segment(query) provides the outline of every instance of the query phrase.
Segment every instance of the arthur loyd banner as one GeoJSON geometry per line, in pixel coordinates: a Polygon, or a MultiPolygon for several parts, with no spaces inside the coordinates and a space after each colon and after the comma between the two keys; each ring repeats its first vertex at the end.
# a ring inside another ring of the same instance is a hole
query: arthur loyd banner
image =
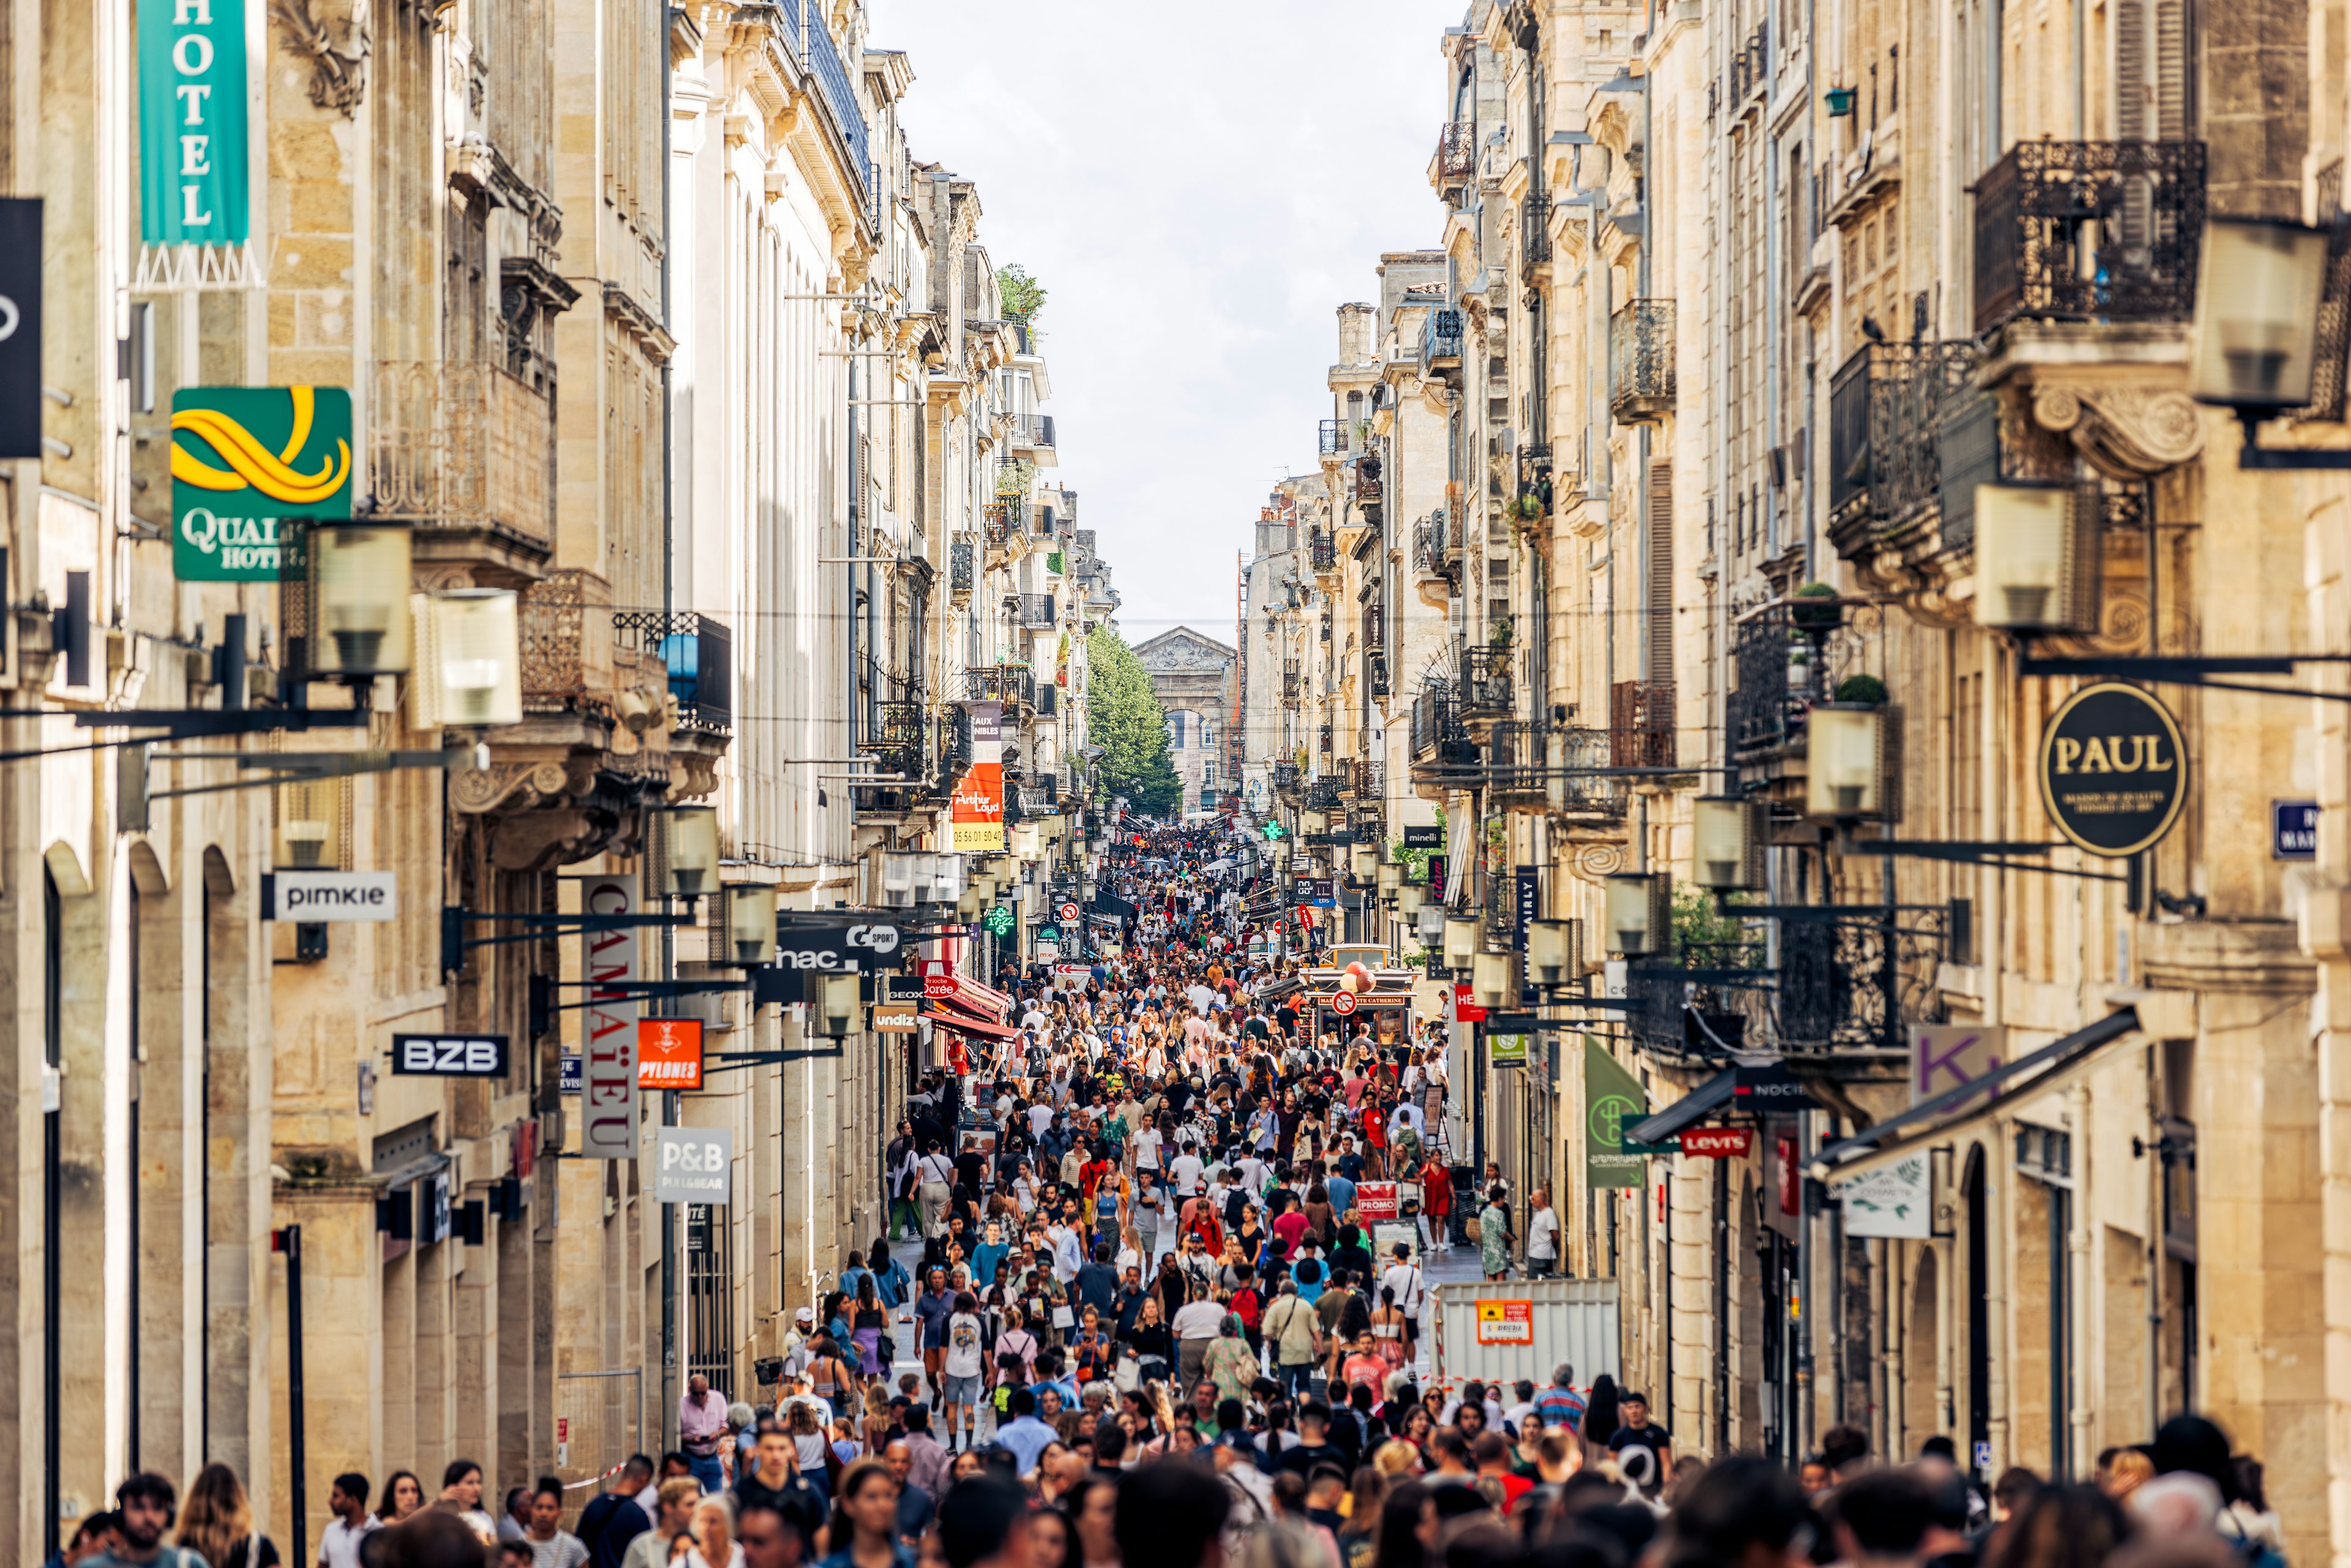
{"type": "Polygon", "coordinates": [[[957,852],[1002,852],[1006,847],[1001,758],[1001,703],[965,703],[971,731],[971,765],[957,781],[951,803],[952,849],[957,852]]]}
{"type": "Polygon", "coordinates": [[[246,10],[260,0],[137,0],[142,240],[151,245],[242,246],[249,238],[249,187],[246,10]]]}
{"type": "Polygon", "coordinates": [[[294,519],[349,519],[351,507],[352,417],[347,389],[298,386],[280,388],[183,388],[172,398],[171,468],[173,481],[173,559],[175,576],[183,581],[274,581],[300,568],[294,519]]]}
{"type": "Polygon", "coordinates": [[[1641,1187],[1646,1182],[1646,1157],[1623,1152],[1622,1130],[1638,1123],[1648,1115],[1643,1086],[1596,1040],[1586,1035],[1584,1085],[1585,1091],[1587,1186],[1593,1188],[1641,1187]]]}

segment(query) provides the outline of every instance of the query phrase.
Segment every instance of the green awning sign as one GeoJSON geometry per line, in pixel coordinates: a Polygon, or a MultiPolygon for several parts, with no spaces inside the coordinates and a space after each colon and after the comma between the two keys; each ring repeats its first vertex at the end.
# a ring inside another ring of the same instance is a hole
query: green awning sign
{"type": "Polygon", "coordinates": [[[1596,1040],[1586,1035],[1584,1084],[1587,1186],[1593,1188],[1639,1187],[1646,1182],[1646,1156],[1626,1151],[1622,1134],[1625,1128],[1639,1124],[1648,1114],[1646,1093],[1639,1082],[1596,1040]]]}
{"type": "Polygon", "coordinates": [[[348,389],[299,386],[275,388],[183,388],[172,396],[171,468],[173,484],[173,559],[175,575],[183,581],[273,581],[301,570],[298,535],[302,520],[348,520],[351,510],[352,413],[348,389]]]}

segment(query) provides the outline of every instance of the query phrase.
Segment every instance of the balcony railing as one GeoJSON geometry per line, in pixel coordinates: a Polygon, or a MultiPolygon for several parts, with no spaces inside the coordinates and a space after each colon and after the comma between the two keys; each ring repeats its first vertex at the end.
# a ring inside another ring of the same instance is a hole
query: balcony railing
{"type": "Polygon", "coordinates": [[[1018,596],[1017,614],[1019,626],[1023,630],[1050,630],[1058,624],[1057,608],[1054,596],[1050,594],[1022,593],[1018,596]]]}
{"type": "Polygon", "coordinates": [[[1384,800],[1385,789],[1384,761],[1359,758],[1353,761],[1350,768],[1350,783],[1352,793],[1357,800],[1375,804],[1384,800]]]}
{"type": "Polygon", "coordinates": [[[1378,504],[1383,498],[1381,462],[1375,453],[1367,452],[1355,464],[1354,498],[1359,505],[1378,504]]]}
{"type": "Polygon", "coordinates": [[[1420,363],[1424,372],[1447,361],[1458,363],[1463,353],[1464,313],[1457,308],[1430,308],[1424,322],[1420,350],[1420,363]]]}
{"type": "Polygon", "coordinates": [[[1610,737],[1611,766],[1622,768],[1671,768],[1677,765],[1677,738],[1674,684],[1669,681],[1629,681],[1617,683],[1611,687],[1610,737]]]}
{"type": "Polygon", "coordinates": [[[1295,760],[1282,759],[1274,762],[1271,767],[1272,786],[1277,794],[1295,797],[1301,783],[1301,770],[1295,760]]]}
{"type": "Polygon", "coordinates": [[[1033,672],[1027,664],[1000,664],[965,671],[967,700],[1034,707],[1036,688],[1033,672]]]}
{"type": "Polygon", "coordinates": [[[653,666],[634,637],[624,651],[618,633],[607,583],[601,577],[580,569],[558,569],[523,591],[518,609],[521,693],[526,714],[551,714],[592,711],[613,716],[613,698],[626,688],[651,698],[655,695],[653,666]]]}
{"type": "Polygon", "coordinates": [[[1521,204],[1520,218],[1524,265],[1529,268],[1551,261],[1552,255],[1552,242],[1549,231],[1551,203],[1547,197],[1540,193],[1530,193],[1521,204]]]}
{"type": "Polygon", "coordinates": [[[1965,392],[1978,357],[1971,342],[1870,343],[1855,352],[1833,378],[1830,406],[1831,467],[1828,482],[1832,539],[1849,559],[1885,533],[1900,528],[1938,503],[1941,476],[1938,434],[1943,411],[1965,392]]]}
{"type": "Polygon", "coordinates": [[[969,535],[958,535],[949,545],[949,589],[951,599],[959,603],[967,601],[976,586],[977,572],[977,551],[975,541],[969,535]]]}
{"type": "Polygon", "coordinates": [[[1321,455],[1344,455],[1349,449],[1349,430],[1345,422],[1334,420],[1320,421],[1318,435],[1318,451],[1321,455]]]}
{"type": "Polygon", "coordinates": [[[921,703],[916,701],[887,701],[877,706],[873,734],[862,750],[877,758],[874,773],[910,780],[909,784],[886,787],[891,794],[921,792],[931,787],[934,777],[932,767],[931,724],[921,703]]]}
{"type": "Polygon", "coordinates": [[[432,527],[487,527],[545,547],[552,542],[553,419],[549,400],[491,362],[385,361],[374,366],[370,444],[375,516],[432,527]]]}
{"type": "MultiPolygon", "coordinates": [[[[1305,781],[1301,804],[1308,810],[1324,812],[1334,812],[1340,810],[1343,804],[1338,778],[1331,775],[1318,775],[1305,781]]],[[[1327,734],[1330,727],[1324,726],[1322,730],[1327,734]]],[[[1327,743],[1321,749],[1328,751],[1327,743]]]]}
{"type": "Polygon", "coordinates": [[[1018,535],[1021,504],[1016,501],[997,501],[985,504],[982,509],[986,544],[991,549],[1004,549],[1018,535]]]}
{"type": "Polygon", "coordinates": [[[2205,202],[2206,148],[2201,141],[2029,141],[2014,145],[1974,185],[1974,327],[1979,337],[2016,318],[2095,321],[2185,321],[2192,315],[2205,202]]]}
{"type": "Polygon", "coordinates": [[[1415,563],[1417,570],[1453,581],[1460,569],[1461,543],[1458,527],[1443,507],[1438,509],[1414,528],[1413,531],[1415,563]]]}
{"type": "Polygon", "coordinates": [[[1284,661],[1281,675],[1281,693],[1284,702],[1294,704],[1301,695],[1304,685],[1304,676],[1301,666],[1298,661],[1284,661]]]}
{"type": "Polygon", "coordinates": [[[1334,570],[1336,567],[1336,554],[1335,542],[1332,535],[1317,528],[1309,534],[1309,551],[1311,569],[1319,574],[1334,570]]]}
{"type": "Polygon", "coordinates": [[[1467,733],[1461,725],[1457,697],[1444,690],[1425,690],[1414,699],[1412,713],[1412,733],[1415,759],[1431,761],[1440,760],[1446,752],[1468,744],[1467,733]]]}
{"type": "Polygon", "coordinates": [[[849,151],[851,171],[860,186],[861,205],[866,198],[864,183],[869,169],[867,126],[847,69],[822,19],[811,14],[805,41],[805,58],[816,77],[822,98],[831,111],[849,151]]]}
{"type": "Polygon", "coordinates": [[[1510,648],[1475,647],[1465,649],[1461,664],[1460,708],[1466,719],[1489,719],[1508,716],[1513,703],[1512,652],[1510,648]]]}
{"type": "Polygon", "coordinates": [[[1612,316],[1609,337],[1612,413],[1618,423],[1640,423],[1674,410],[1677,396],[1676,309],[1673,299],[1644,298],[1628,301],[1612,316]]]}
{"type": "Polygon", "coordinates": [[[1785,746],[1801,731],[1812,700],[1811,660],[1814,651],[1810,640],[1793,629],[1786,605],[1769,607],[1736,627],[1732,664],[1737,684],[1726,703],[1731,748],[1735,756],[1750,756],[1785,746]]]}
{"type": "Polygon", "coordinates": [[[1475,172],[1477,158],[1477,129],[1474,120],[1454,120],[1441,129],[1436,154],[1440,177],[1447,179],[1466,178],[1475,172]]]}
{"type": "Polygon", "coordinates": [[[618,611],[612,616],[617,651],[651,654],[659,660],[670,694],[677,702],[680,727],[720,731],[731,731],[733,717],[731,689],[731,632],[726,625],[711,616],[698,612],[618,611]]]}
{"type": "Polygon", "coordinates": [[[1366,653],[1366,668],[1369,695],[1374,697],[1383,698],[1390,695],[1393,688],[1389,660],[1384,649],[1373,648],[1366,653]]]}

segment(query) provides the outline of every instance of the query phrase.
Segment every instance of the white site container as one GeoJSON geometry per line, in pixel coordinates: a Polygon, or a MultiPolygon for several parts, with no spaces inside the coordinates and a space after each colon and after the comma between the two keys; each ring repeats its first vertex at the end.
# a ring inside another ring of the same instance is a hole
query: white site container
{"type": "Polygon", "coordinates": [[[1620,1324],[1617,1281],[1604,1279],[1550,1279],[1491,1282],[1457,1281],[1436,1285],[1431,1291],[1431,1381],[1451,1396],[1468,1380],[1508,1385],[1522,1378],[1545,1387],[1562,1361],[1573,1365],[1574,1386],[1586,1389],[1602,1372],[1614,1376],[1619,1370],[1620,1324]],[[1480,1336],[1480,1306],[1485,1307],[1486,1333],[1480,1336]]]}

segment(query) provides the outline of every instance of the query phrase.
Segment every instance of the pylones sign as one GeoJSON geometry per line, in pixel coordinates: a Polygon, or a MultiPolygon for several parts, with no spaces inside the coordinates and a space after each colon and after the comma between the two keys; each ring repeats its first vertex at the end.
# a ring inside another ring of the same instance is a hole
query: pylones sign
{"type": "Polygon", "coordinates": [[[296,519],[349,519],[351,508],[352,413],[348,389],[297,386],[283,388],[183,388],[173,394],[170,461],[173,485],[173,559],[175,576],[183,581],[273,581],[302,570],[296,519]]]}

